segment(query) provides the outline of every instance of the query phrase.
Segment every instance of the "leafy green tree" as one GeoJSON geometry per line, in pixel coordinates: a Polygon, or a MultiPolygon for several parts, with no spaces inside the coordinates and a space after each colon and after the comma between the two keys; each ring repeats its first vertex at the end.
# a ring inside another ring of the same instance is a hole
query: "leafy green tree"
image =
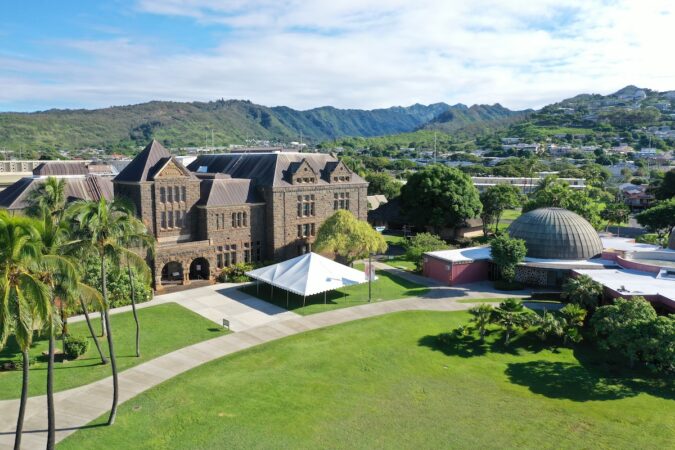
{"type": "Polygon", "coordinates": [[[636,215],[637,222],[648,229],[648,231],[656,233],[661,240],[675,225],[675,198],[668,200],[659,202],[658,204],[636,215]]]}
{"type": "Polygon", "coordinates": [[[323,225],[319,228],[314,246],[318,252],[331,252],[343,258],[350,265],[357,259],[364,258],[371,254],[386,252],[387,246],[384,237],[370,226],[367,222],[358,220],[352,213],[346,210],[339,210],[326,220],[323,225]]]}
{"type": "Polygon", "coordinates": [[[570,302],[590,310],[594,310],[598,305],[600,299],[603,293],[603,289],[602,285],[596,282],[590,277],[587,275],[579,275],[581,276],[571,277],[564,282],[562,296],[570,302]]]}
{"type": "Polygon", "coordinates": [[[490,225],[494,222],[494,232],[498,233],[499,224],[502,214],[505,209],[512,209],[521,206],[521,194],[518,188],[509,184],[498,184],[493,186],[488,187],[484,192],[480,194],[480,199],[482,206],[482,211],[480,216],[483,222],[484,234],[486,235],[490,225]]]}
{"type": "Polygon", "coordinates": [[[603,219],[607,221],[607,226],[614,224],[620,225],[619,224],[627,222],[630,215],[630,209],[622,202],[613,202],[606,205],[605,209],[602,211],[601,216],[603,219]]]}
{"type": "Polygon", "coordinates": [[[639,334],[641,336],[640,349],[642,359],[650,370],[657,372],[666,373],[675,373],[675,315],[671,314],[667,316],[658,316],[654,320],[647,322],[640,327],[639,334]]]}
{"type": "Polygon", "coordinates": [[[642,297],[635,297],[631,299],[617,298],[613,304],[599,307],[592,316],[590,322],[598,346],[602,351],[623,356],[632,367],[640,358],[640,331],[646,324],[655,320],[657,315],[653,307],[642,297]]]}
{"type": "Polygon", "coordinates": [[[118,267],[126,260],[141,273],[147,273],[148,269],[146,261],[127,247],[131,236],[135,235],[144,226],[136,216],[128,203],[117,200],[108,203],[103,197],[99,202],[76,202],[69,211],[76,226],[77,240],[72,243],[82,251],[99,256],[103,304],[103,314],[109,350],[113,381],[113,398],[111,410],[107,424],[112,426],[116,417],[119,395],[119,383],[113,336],[109,316],[109,301],[107,280],[108,270],[108,264],[118,267]]]}
{"type": "Polygon", "coordinates": [[[64,179],[58,179],[54,177],[48,177],[44,182],[39,184],[35,189],[30,192],[28,199],[28,203],[27,214],[33,217],[42,217],[45,212],[51,215],[57,223],[65,207],[66,201],[65,191],[66,183],[64,179]]]}
{"type": "Polygon", "coordinates": [[[493,318],[493,322],[501,326],[504,330],[504,344],[508,346],[513,333],[519,328],[526,328],[532,324],[532,311],[524,307],[521,302],[515,299],[507,299],[498,306],[494,311],[493,318]]]}
{"type": "Polygon", "coordinates": [[[407,259],[415,263],[416,269],[420,271],[423,265],[423,256],[425,252],[439,250],[448,248],[448,245],[439,236],[429,233],[418,233],[405,242],[406,256],[407,259]]]}
{"type": "Polygon", "coordinates": [[[13,333],[22,353],[22,387],[15,436],[15,449],[20,448],[28,393],[30,360],[29,353],[32,343],[33,331],[39,324],[47,322],[52,316],[51,289],[40,278],[42,253],[40,236],[36,228],[34,219],[11,215],[0,210],[0,348],[3,347],[9,334],[13,333]]]}
{"type": "Polygon", "coordinates": [[[558,207],[570,210],[580,215],[590,222],[597,229],[603,229],[603,222],[600,214],[602,206],[588,195],[587,190],[573,189],[564,181],[552,176],[543,179],[533,193],[530,200],[523,207],[523,212],[527,212],[538,208],[549,207],[558,207]]]}
{"type": "Polygon", "coordinates": [[[566,345],[568,340],[577,343],[582,340],[581,329],[583,326],[587,311],[577,304],[571,303],[566,305],[559,312],[561,317],[560,322],[562,330],[563,344],[566,345]]]}
{"type": "Polygon", "coordinates": [[[671,169],[670,171],[666,172],[661,180],[655,185],[653,190],[656,198],[660,200],[667,200],[675,197],[675,169],[671,169]]]}
{"type": "Polygon", "coordinates": [[[521,262],[525,258],[527,251],[525,241],[520,239],[513,239],[505,235],[501,235],[490,242],[491,252],[491,256],[493,261],[499,268],[505,281],[512,283],[515,278],[517,264],[521,262]]]}
{"type": "Polygon", "coordinates": [[[420,226],[433,226],[437,231],[445,227],[454,228],[469,218],[478,217],[481,211],[481,206],[478,193],[469,176],[456,169],[440,165],[431,165],[411,175],[407,182],[401,189],[401,209],[411,223],[420,226]]]}
{"type": "Polygon", "coordinates": [[[399,196],[402,184],[392,176],[385,172],[369,172],[366,176],[366,181],[369,181],[368,192],[369,195],[383,195],[388,199],[392,199],[399,196]]]}
{"type": "Polygon", "coordinates": [[[483,342],[487,331],[487,326],[493,321],[494,309],[492,305],[484,303],[477,306],[470,308],[469,312],[472,316],[471,320],[474,324],[476,329],[478,330],[481,342],[483,342]]]}

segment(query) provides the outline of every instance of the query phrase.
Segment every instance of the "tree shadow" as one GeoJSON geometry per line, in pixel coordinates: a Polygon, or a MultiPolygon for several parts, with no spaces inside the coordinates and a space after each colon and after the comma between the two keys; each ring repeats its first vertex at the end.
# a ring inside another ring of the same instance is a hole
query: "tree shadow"
{"type": "Polygon", "coordinates": [[[528,387],[531,392],[551,398],[566,399],[579,402],[605,400],[613,400],[637,396],[641,393],[647,393],[653,396],[668,399],[675,399],[675,391],[672,381],[661,378],[650,378],[613,377],[582,365],[571,363],[543,361],[532,361],[521,363],[509,363],[505,372],[512,383],[528,387]]]}
{"type": "Polygon", "coordinates": [[[418,340],[418,345],[428,347],[434,351],[438,351],[448,356],[459,356],[465,358],[484,355],[489,350],[489,345],[472,336],[457,337],[447,333],[443,333],[438,335],[428,335],[423,337],[418,340]]]}

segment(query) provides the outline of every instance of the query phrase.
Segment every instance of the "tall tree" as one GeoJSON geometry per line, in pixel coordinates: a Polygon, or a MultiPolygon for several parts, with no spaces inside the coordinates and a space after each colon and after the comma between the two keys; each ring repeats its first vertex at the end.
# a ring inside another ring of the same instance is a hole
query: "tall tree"
{"type": "Polygon", "coordinates": [[[675,198],[668,200],[659,202],[658,204],[640,213],[636,216],[637,222],[646,227],[648,231],[656,233],[661,240],[675,225],[675,198]]]}
{"type": "Polygon", "coordinates": [[[419,233],[405,241],[406,257],[407,259],[414,262],[417,271],[421,271],[423,263],[423,256],[425,252],[439,250],[448,248],[448,244],[438,236],[430,233],[419,233]]]}
{"type": "Polygon", "coordinates": [[[401,189],[401,210],[411,223],[421,227],[432,226],[438,233],[443,227],[453,228],[459,225],[467,219],[478,217],[481,211],[481,205],[478,192],[474,186],[469,176],[456,169],[441,165],[431,165],[411,175],[407,182],[401,189]]]}
{"type": "Polygon", "coordinates": [[[85,250],[89,250],[98,256],[101,266],[101,284],[103,303],[103,314],[109,351],[113,382],[113,401],[107,424],[112,425],[116,418],[119,395],[119,383],[113,336],[109,316],[109,307],[107,287],[107,264],[114,264],[119,267],[127,257],[131,265],[141,270],[146,266],[145,260],[126,247],[130,237],[144,226],[135,216],[133,211],[128,203],[117,200],[108,202],[102,197],[99,202],[78,202],[72,206],[73,217],[77,224],[78,239],[74,244],[85,250]]]}
{"type": "Polygon", "coordinates": [[[605,208],[601,213],[602,218],[607,221],[607,225],[608,227],[614,224],[618,225],[627,221],[630,216],[630,209],[623,202],[618,201],[607,204],[605,208]]]}
{"type": "Polygon", "coordinates": [[[39,184],[34,190],[30,192],[28,200],[29,205],[27,209],[28,215],[35,217],[40,217],[46,212],[51,215],[57,222],[65,207],[66,201],[66,197],[65,193],[66,183],[63,178],[48,177],[44,182],[39,184]]]}
{"type": "Polygon", "coordinates": [[[22,352],[22,386],[19,411],[17,422],[14,449],[20,448],[28,391],[30,358],[29,351],[32,341],[34,328],[51,317],[51,293],[49,287],[39,279],[39,267],[41,259],[41,241],[33,219],[11,216],[0,210],[0,343],[3,347],[11,329],[22,352]]]}
{"type": "Polygon", "coordinates": [[[385,252],[387,248],[386,242],[382,235],[372,228],[367,222],[358,220],[352,213],[346,210],[339,210],[326,220],[319,229],[314,247],[318,252],[331,252],[343,258],[350,265],[357,259],[366,257],[371,254],[385,252]]]}
{"type": "Polygon", "coordinates": [[[498,184],[493,186],[488,187],[484,192],[480,194],[480,199],[482,206],[481,218],[483,222],[484,234],[487,235],[486,231],[489,229],[489,225],[494,223],[494,232],[497,233],[502,213],[506,209],[512,209],[521,206],[521,194],[518,188],[509,184],[498,184]]]}
{"type": "Polygon", "coordinates": [[[369,172],[366,176],[366,181],[368,181],[368,195],[376,195],[380,194],[385,196],[389,200],[396,197],[400,194],[402,183],[397,180],[386,172],[369,172]]]}
{"type": "Polygon", "coordinates": [[[577,343],[583,338],[580,331],[584,323],[587,311],[577,304],[570,303],[566,305],[559,311],[561,318],[560,322],[562,327],[563,344],[566,345],[568,340],[577,343]]]}
{"type": "Polygon", "coordinates": [[[515,278],[517,264],[523,260],[527,252],[525,241],[518,239],[513,239],[503,234],[492,240],[490,245],[491,251],[491,258],[500,270],[503,278],[509,283],[513,282],[515,278]]]}

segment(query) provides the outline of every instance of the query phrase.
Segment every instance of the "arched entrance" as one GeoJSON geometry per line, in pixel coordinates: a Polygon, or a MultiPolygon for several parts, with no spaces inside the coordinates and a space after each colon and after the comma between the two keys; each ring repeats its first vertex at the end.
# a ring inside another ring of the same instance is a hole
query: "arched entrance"
{"type": "Polygon", "coordinates": [[[190,266],[189,279],[192,280],[207,280],[210,278],[209,263],[205,258],[201,257],[193,260],[190,266]]]}
{"type": "Polygon", "coordinates": [[[162,284],[178,284],[183,282],[183,267],[181,263],[176,261],[172,261],[165,264],[162,269],[161,276],[161,280],[162,284]]]}

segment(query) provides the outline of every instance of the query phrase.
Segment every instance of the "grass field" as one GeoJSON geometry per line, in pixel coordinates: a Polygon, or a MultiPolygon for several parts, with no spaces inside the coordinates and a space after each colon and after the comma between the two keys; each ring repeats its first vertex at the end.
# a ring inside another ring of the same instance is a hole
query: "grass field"
{"type": "Polygon", "coordinates": [[[514,220],[521,216],[522,214],[522,210],[520,209],[506,209],[508,210],[504,210],[500,219],[503,220],[514,220]]]}
{"type": "Polygon", "coordinates": [[[403,236],[387,234],[383,234],[382,236],[383,236],[388,245],[392,245],[403,246],[405,242],[405,238],[403,236]]]}
{"type": "Polygon", "coordinates": [[[388,259],[382,259],[381,262],[393,267],[405,270],[412,272],[416,272],[416,267],[415,263],[407,259],[404,255],[395,257],[388,259]]]}
{"type": "MultiPolygon", "coordinates": [[[[518,337],[509,348],[502,347],[500,332],[491,333],[484,346],[469,338],[441,345],[436,336],[467,321],[467,313],[416,312],[396,313],[310,332],[266,344],[204,365],[164,383],[122,405],[114,427],[94,427],[78,431],[59,446],[63,450],[125,448],[163,449],[210,448],[529,448],[671,448],[675,438],[675,391],[673,381],[609,372],[590,348],[546,350],[535,337],[518,337]]],[[[100,417],[93,424],[102,424],[106,417],[100,417]]]]}
{"type": "MultiPolygon", "coordinates": [[[[135,326],[131,312],[110,315],[119,371],[123,370],[183,347],[226,333],[220,326],[177,304],[164,304],[137,310],[141,326],[141,358],[135,357],[135,326]]],[[[110,364],[102,365],[96,349],[87,329],[86,321],[69,324],[70,335],[89,336],[91,346],[87,353],[76,360],[56,363],[54,380],[55,392],[87,384],[110,375],[110,364]]],[[[30,369],[29,395],[40,395],[46,393],[46,358],[41,355],[48,350],[48,340],[36,340],[30,353],[39,360],[30,369]]],[[[0,399],[19,398],[21,387],[21,370],[0,373],[0,399]]],[[[14,359],[21,356],[14,340],[10,338],[7,345],[0,353],[0,361],[14,359]]],[[[100,331],[100,320],[93,320],[96,331],[100,331]]],[[[101,345],[107,350],[106,338],[100,338],[101,345]]],[[[62,342],[57,340],[57,349],[62,348],[62,342]]]]}
{"type": "MultiPolygon", "coordinates": [[[[301,315],[307,315],[325,311],[364,304],[368,302],[368,283],[357,285],[333,291],[327,292],[324,304],[324,293],[306,297],[304,307],[302,296],[290,293],[279,289],[275,289],[271,298],[272,290],[270,286],[262,283],[257,287],[255,283],[241,288],[243,292],[297,313],[301,315]]],[[[422,295],[429,290],[418,284],[408,281],[384,271],[376,271],[377,279],[372,282],[372,302],[398,299],[406,297],[422,295]]],[[[356,264],[355,268],[363,271],[363,265],[356,264]]]]}

